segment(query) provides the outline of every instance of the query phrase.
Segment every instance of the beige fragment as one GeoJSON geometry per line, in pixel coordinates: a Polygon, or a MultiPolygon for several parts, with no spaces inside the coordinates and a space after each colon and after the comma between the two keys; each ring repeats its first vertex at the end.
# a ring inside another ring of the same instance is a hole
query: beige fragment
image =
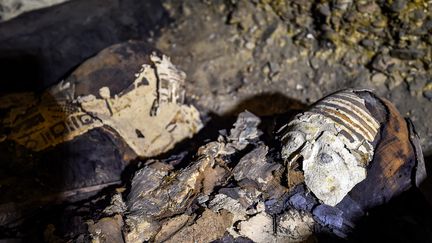
{"type": "Polygon", "coordinates": [[[123,233],[125,243],[139,243],[143,242],[148,241],[157,233],[159,229],[159,225],[150,219],[140,218],[139,220],[131,219],[126,219],[125,222],[126,226],[123,233]],[[133,221],[135,222],[130,222],[133,221]]]}
{"type": "Polygon", "coordinates": [[[368,149],[374,147],[367,141],[358,141],[350,142],[345,136],[341,135],[341,127],[334,123],[331,119],[319,114],[310,112],[306,112],[299,115],[287,125],[291,128],[285,135],[285,145],[282,151],[283,157],[287,160],[289,166],[297,160],[302,159],[304,178],[306,185],[314,194],[319,199],[324,203],[333,206],[339,203],[354,186],[366,178],[366,169],[363,165],[368,163],[372,158],[374,150],[368,149]],[[369,146],[365,146],[366,142],[369,146]]]}
{"type": "Polygon", "coordinates": [[[92,221],[88,222],[88,229],[92,238],[92,243],[103,243],[118,242],[122,242],[122,231],[123,221],[121,215],[116,215],[112,217],[106,217],[99,220],[95,223],[91,222],[92,221]]]}
{"type": "Polygon", "coordinates": [[[274,229],[273,218],[265,212],[262,212],[246,220],[239,223],[238,227],[240,235],[245,236],[257,243],[262,243],[273,242],[277,243],[290,242],[300,242],[305,240],[312,235],[312,232],[314,221],[311,215],[293,210],[291,210],[280,217],[277,221],[277,229],[274,229]]]}

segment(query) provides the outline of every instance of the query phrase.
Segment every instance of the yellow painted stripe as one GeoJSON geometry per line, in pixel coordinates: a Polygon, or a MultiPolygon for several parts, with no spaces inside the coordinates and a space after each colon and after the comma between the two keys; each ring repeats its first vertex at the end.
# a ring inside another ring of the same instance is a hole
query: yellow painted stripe
{"type": "Polygon", "coordinates": [[[368,122],[369,119],[365,119],[370,115],[360,112],[356,105],[344,102],[340,99],[335,98],[331,99],[325,100],[325,102],[339,106],[344,108],[355,115],[357,120],[361,119],[363,127],[365,128],[375,136],[377,132],[377,127],[376,127],[368,122]]]}
{"type": "MultiPolygon", "coordinates": [[[[368,111],[365,104],[364,105],[364,100],[353,94],[345,92],[335,94],[338,95],[343,96],[349,98],[347,99],[352,99],[363,104],[364,107],[365,108],[356,106],[366,114],[367,114],[366,118],[368,118],[370,123],[374,124],[374,128],[375,126],[377,129],[381,126],[380,125],[372,116],[368,111]]],[[[346,102],[350,102],[350,100],[345,100],[346,102]]]]}
{"type": "Polygon", "coordinates": [[[370,141],[371,141],[376,137],[372,134],[357,121],[349,114],[339,109],[323,104],[317,104],[316,108],[317,107],[321,107],[326,111],[331,113],[335,115],[346,122],[348,123],[345,125],[350,125],[353,129],[357,131],[370,141]]]}

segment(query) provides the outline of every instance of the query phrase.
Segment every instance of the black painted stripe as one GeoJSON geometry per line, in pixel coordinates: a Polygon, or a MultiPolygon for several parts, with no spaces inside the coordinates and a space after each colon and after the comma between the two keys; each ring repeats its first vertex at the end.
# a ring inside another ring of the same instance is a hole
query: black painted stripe
{"type": "MultiPolygon", "coordinates": [[[[366,139],[365,138],[355,130],[349,126],[347,126],[345,121],[341,120],[339,117],[335,116],[332,114],[317,108],[312,108],[311,111],[325,116],[326,117],[330,118],[332,120],[337,124],[345,128],[345,130],[346,130],[350,131],[346,133],[354,134],[358,141],[362,141],[366,139]]],[[[346,138],[350,140],[350,138],[353,139],[351,135],[349,139],[349,137],[346,138]]]]}
{"type": "Polygon", "coordinates": [[[353,137],[345,130],[341,130],[340,133],[341,135],[345,137],[352,143],[356,142],[355,141],[353,137]]]}
{"type": "MultiPolygon", "coordinates": [[[[366,106],[359,101],[352,97],[355,94],[349,94],[345,92],[342,94],[335,94],[334,96],[343,100],[345,100],[350,103],[352,103],[358,108],[365,112],[365,113],[369,115],[370,116],[365,118],[372,124],[376,124],[377,128],[378,127],[380,126],[379,122],[378,122],[374,119],[372,115],[366,107],[366,106]],[[349,96],[351,97],[348,97],[349,96]]],[[[356,97],[359,99],[361,98],[356,97]]]]}
{"type": "Polygon", "coordinates": [[[76,128],[79,128],[80,127],[78,123],[78,121],[77,121],[75,116],[71,116],[71,119],[76,128]]]}
{"type": "Polygon", "coordinates": [[[328,107],[326,108],[325,106],[321,108],[326,112],[338,117],[339,117],[339,119],[344,121],[346,123],[344,123],[347,127],[351,127],[352,129],[362,135],[363,139],[372,140],[373,140],[374,136],[368,134],[368,132],[358,124],[353,121],[350,117],[334,109],[335,108],[328,107]]]}
{"type": "Polygon", "coordinates": [[[376,131],[367,124],[362,117],[359,116],[355,113],[345,107],[332,103],[328,103],[327,101],[323,101],[322,104],[336,109],[337,110],[335,111],[340,110],[346,113],[354,119],[350,119],[354,122],[357,121],[357,125],[361,125],[363,129],[365,129],[369,132],[368,136],[370,135],[372,140],[375,137],[376,131]]]}
{"type": "Polygon", "coordinates": [[[367,151],[371,151],[373,149],[369,146],[371,145],[367,142],[363,142],[362,145],[365,146],[367,151]]]}

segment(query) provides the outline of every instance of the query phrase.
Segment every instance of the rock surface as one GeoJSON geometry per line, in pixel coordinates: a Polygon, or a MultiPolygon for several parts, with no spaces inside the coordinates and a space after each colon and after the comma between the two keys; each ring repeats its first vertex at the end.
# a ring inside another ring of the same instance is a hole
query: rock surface
{"type": "Polygon", "coordinates": [[[254,96],[259,104],[261,94],[271,94],[260,110],[277,112],[292,106],[294,102],[286,102],[280,105],[272,103],[277,94],[305,103],[316,101],[323,96],[344,88],[363,88],[372,89],[379,95],[393,101],[402,114],[412,119],[421,137],[422,148],[428,154],[432,152],[432,129],[427,125],[432,118],[427,84],[432,74],[431,66],[423,63],[431,63],[431,20],[432,5],[426,1],[405,1],[395,12],[390,1],[338,1],[334,4],[327,1],[255,1],[242,0],[229,3],[223,1],[182,3],[175,1],[167,1],[164,5],[170,15],[178,24],[163,28],[156,44],[160,50],[181,61],[181,67],[191,77],[191,83],[186,87],[201,106],[221,115],[246,101],[250,106],[245,109],[251,109],[254,96]],[[188,35],[197,29],[201,30],[198,34],[188,35]]]}
{"type": "Polygon", "coordinates": [[[45,8],[62,3],[67,1],[69,0],[34,0],[30,1],[22,0],[3,0],[0,4],[0,22],[6,21],[12,19],[17,16],[23,13],[45,8]]]}
{"type": "MultiPolygon", "coordinates": [[[[159,27],[167,24],[168,20],[162,7],[160,1],[122,0],[107,0],[102,3],[98,0],[72,0],[52,7],[26,13],[12,20],[0,23],[0,61],[4,77],[0,83],[2,87],[1,92],[41,91],[59,82],[66,77],[78,66],[83,62],[109,46],[132,39],[150,41],[157,35],[159,27]]],[[[24,2],[35,2],[32,0],[24,2]]]]}

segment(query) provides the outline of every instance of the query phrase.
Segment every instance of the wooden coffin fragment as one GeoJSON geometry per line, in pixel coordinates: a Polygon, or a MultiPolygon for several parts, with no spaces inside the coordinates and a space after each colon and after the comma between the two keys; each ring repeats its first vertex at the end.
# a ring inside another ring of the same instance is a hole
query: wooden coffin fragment
{"type": "MultiPolygon", "coordinates": [[[[77,68],[67,79],[39,94],[25,94],[9,95],[1,98],[0,149],[1,188],[0,214],[3,203],[16,203],[17,207],[35,206],[57,201],[82,199],[96,193],[106,186],[119,183],[124,169],[132,159],[155,156],[171,149],[179,142],[194,135],[202,126],[199,113],[194,107],[184,104],[185,92],[184,88],[185,74],[174,66],[168,57],[154,53],[143,42],[129,42],[109,47],[77,68]]],[[[1,224],[8,223],[6,218],[1,224]]]]}

